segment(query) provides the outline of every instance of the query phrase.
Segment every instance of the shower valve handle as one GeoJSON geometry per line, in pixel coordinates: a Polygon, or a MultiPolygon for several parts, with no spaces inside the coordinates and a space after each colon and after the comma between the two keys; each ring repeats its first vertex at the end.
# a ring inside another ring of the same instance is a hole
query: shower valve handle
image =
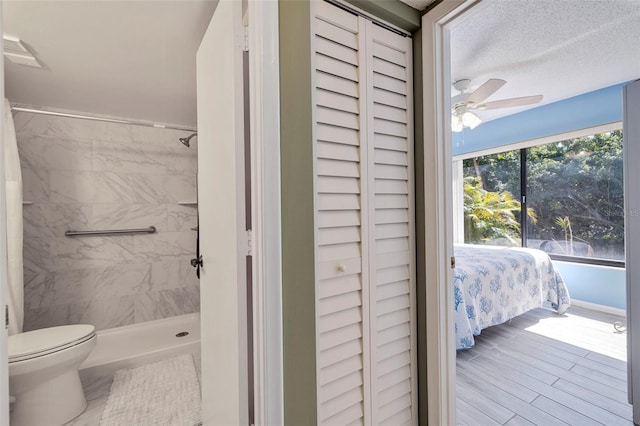
{"type": "Polygon", "coordinates": [[[203,267],[203,257],[201,254],[198,258],[194,258],[190,260],[191,265],[194,267],[203,267]]]}

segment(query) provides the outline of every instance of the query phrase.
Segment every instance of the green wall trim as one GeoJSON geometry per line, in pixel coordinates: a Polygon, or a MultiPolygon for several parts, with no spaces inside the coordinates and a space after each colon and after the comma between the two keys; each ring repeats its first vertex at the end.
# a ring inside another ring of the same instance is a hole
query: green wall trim
{"type": "Polygon", "coordinates": [[[418,409],[419,426],[427,426],[428,422],[427,377],[427,365],[426,350],[427,346],[426,331],[426,292],[425,261],[426,257],[425,238],[425,227],[424,160],[425,151],[424,142],[423,99],[422,41],[422,28],[413,34],[413,75],[414,89],[413,93],[414,99],[414,151],[415,189],[416,257],[416,289],[417,331],[418,409]]]}
{"type": "Polygon", "coordinates": [[[309,1],[279,0],[280,98],[282,234],[282,276],[284,421],[285,425],[315,425],[317,421],[315,280],[314,233],[313,141],[312,126],[311,14],[309,1]]]}
{"type": "Polygon", "coordinates": [[[344,0],[351,4],[366,12],[371,14],[408,32],[412,33],[421,27],[421,12],[397,0],[344,0]]]}

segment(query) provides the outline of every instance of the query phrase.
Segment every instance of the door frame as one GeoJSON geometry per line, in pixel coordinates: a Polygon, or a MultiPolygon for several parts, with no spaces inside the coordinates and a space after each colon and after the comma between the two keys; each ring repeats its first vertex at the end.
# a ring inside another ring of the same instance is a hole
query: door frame
{"type": "MultiPolygon", "coordinates": [[[[225,306],[237,307],[238,318],[229,318],[238,328],[239,335],[231,339],[238,342],[238,348],[231,344],[238,355],[237,374],[233,371],[225,385],[220,378],[211,376],[214,372],[203,369],[203,383],[209,383],[213,390],[212,395],[238,390],[237,404],[240,411],[236,420],[257,425],[281,424],[283,416],[282,368],[280,215],[279,112],[279,66],[278,3],[231,0],[220,0],[209,27],[228,22],[212,22],[222,5],[233,10],[233,40],[225,40],[225,49],[230,49],[227,43],[233,42],[233,61],[241,63],[244,75],[243,95],[244,125],[236,125],[236,139],[242,133],[243,147],[237,139],[234,146],[227,147],[235,152],[236,172],[221,165],[237,190],[236,195],[224,193],[225,197],[235,197],[234,207],[237,211],[236,235],[226,232],[231,257],[243,259],[236,264],[220,264],[228,273],[237,274],[238,288],[220,294],[227,299],[225,306]],[[245,204],[250,206],[251,225],[245,226],[245,204]],[[242,283],[246,277],[251,277],[252,284],[248,294],[242,283]],[[246,271],[245,256],[251,259],[246,271]],[[251,174],[244,171],[250,168],[251,174]]],[[[208,407],[220,417],[235,407],[208,407]]],[[[222,242],[214,243],[213,255],[219,263],[223,258],[218,251],[222,242]]],[[[201,205],[211,200],[209,191],[199,196],[201,205]]],[[[204,73],[211,73],[211,64],[205,55],[203,66],[208,68],[204,73]]],[[[233,82],[237,92],[239,75],[235,75],[233,82]]],[[[241,120],[236,109],[237,123],[241,120]]],[[[221,151],[222,156],[231,152],[221,151]]],[[[201,90],[208,90],[205,84],[201,90]]]]}
{"type": "Polygon", "coordinates": [[[432,425],[455,424],[456,416],[456,358],[454,324],[454,308],[452,263],[453,249],[453,231],[452,136],[450,126],[451,93],[450,46],[449,32],[459,18],[482,0],[448,0],[440,3],[422,16],[423,99],[424,153],[424,192],[425,248],[424,271],[426,292],[425,297],[426,322],[424,330],[426,341],[427,419],[421,419],[420,423],[432,425]]]}
{"type": "MultiPolygon", "coordinates": [[[[4,116],[7,112],[4,105],[5,92],[4,89],[4,62],[0,63],[0,82],[3,82],[0,86],[0,136],[3,140],[0,144],[0,198],[3,202],[0,205],[0,308],[4,311],[4,306],[8,304],[8,277],[7,254],[6,247],[7,243],[6,222],[6,193],[5,178],[4,137],[5,127],[4,116]]],[[[8,349],[8,332],[7,325],[5,324],[0,327],[0,424],[9,424],[9,415],[10,411],[9,404],[10,397],[9,392],[8,349]]],[[[0,0],[0,28],[2,25],[2,0],[0,0]]],[[[4,43],[0,38],[0,51],[3,51],[4,43]]]]}
{"type": "MultiPolygon", "coordinates": [[[[627,384],[628,402],[633,405],[632,413],[634,424],[640,423],[640,372],[633,367],[640,358],[640,321],[638,316],[633,314],[633,307],[640,305],[640,292],[634,283],[634,279],[640,271],[640,265],[635,261],[638,257],[637,252],[640,242],[640,229],[637,225],[637,214],[640,203],[640,199],[631,188],[632,184],[640,174],[639,170],[628,166],[640,155],[640,149],[633,143],[623,143],[625,221],[626,287],[627,309],[627,384]]],[[[633,119],[640,113],[638,102],[640,95],[640,79],[627,84],[623,88],[623,134],[626,141],[634,140],[640,136],[640,124],[633,119]]]]}
{"type": "Polygon", "coordinates": [[[282,338],[282,276],[280,154],[279,17],[278,1],[249,1],[247,6],[248,28],[249,71],[250,75],[249,90],[251,157],[251,187],[253,275],[253,321],[255,425],[283,424],[283,367],[282,338]]]}

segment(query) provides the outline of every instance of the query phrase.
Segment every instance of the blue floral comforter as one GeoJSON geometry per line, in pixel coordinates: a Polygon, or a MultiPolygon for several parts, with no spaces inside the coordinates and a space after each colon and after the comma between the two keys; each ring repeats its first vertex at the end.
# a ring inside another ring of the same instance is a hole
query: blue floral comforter
{"type": "Polygon", "coordinates": [[[570,305],[570,298],[562,277],[553,265],[550,258],[545,252],[534,249],[470,245],[455,245],[456,267],[454,273],[455,319],[456,349],[465,349],[474,346],[474,336],[479,335],[482,329],[505,322],[512,318],[532,309],[541,307],[545,301],[551,302],[552,307],[560,314],[564,313],[570,305]]]}

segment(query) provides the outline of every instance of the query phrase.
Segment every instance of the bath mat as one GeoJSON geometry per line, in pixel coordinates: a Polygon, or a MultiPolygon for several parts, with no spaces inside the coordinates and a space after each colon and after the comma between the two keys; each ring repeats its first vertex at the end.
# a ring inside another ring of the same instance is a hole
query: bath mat
{"type": "Polygon", "coordinates": [[[186,355],[165,360],[133,369],[120,370],[115,373],[109,396],[99,426],[121,426],[125,425],[148,426],[190,426],[200,424],[201,411],[200,388],[192,356],[186,355]]]}

